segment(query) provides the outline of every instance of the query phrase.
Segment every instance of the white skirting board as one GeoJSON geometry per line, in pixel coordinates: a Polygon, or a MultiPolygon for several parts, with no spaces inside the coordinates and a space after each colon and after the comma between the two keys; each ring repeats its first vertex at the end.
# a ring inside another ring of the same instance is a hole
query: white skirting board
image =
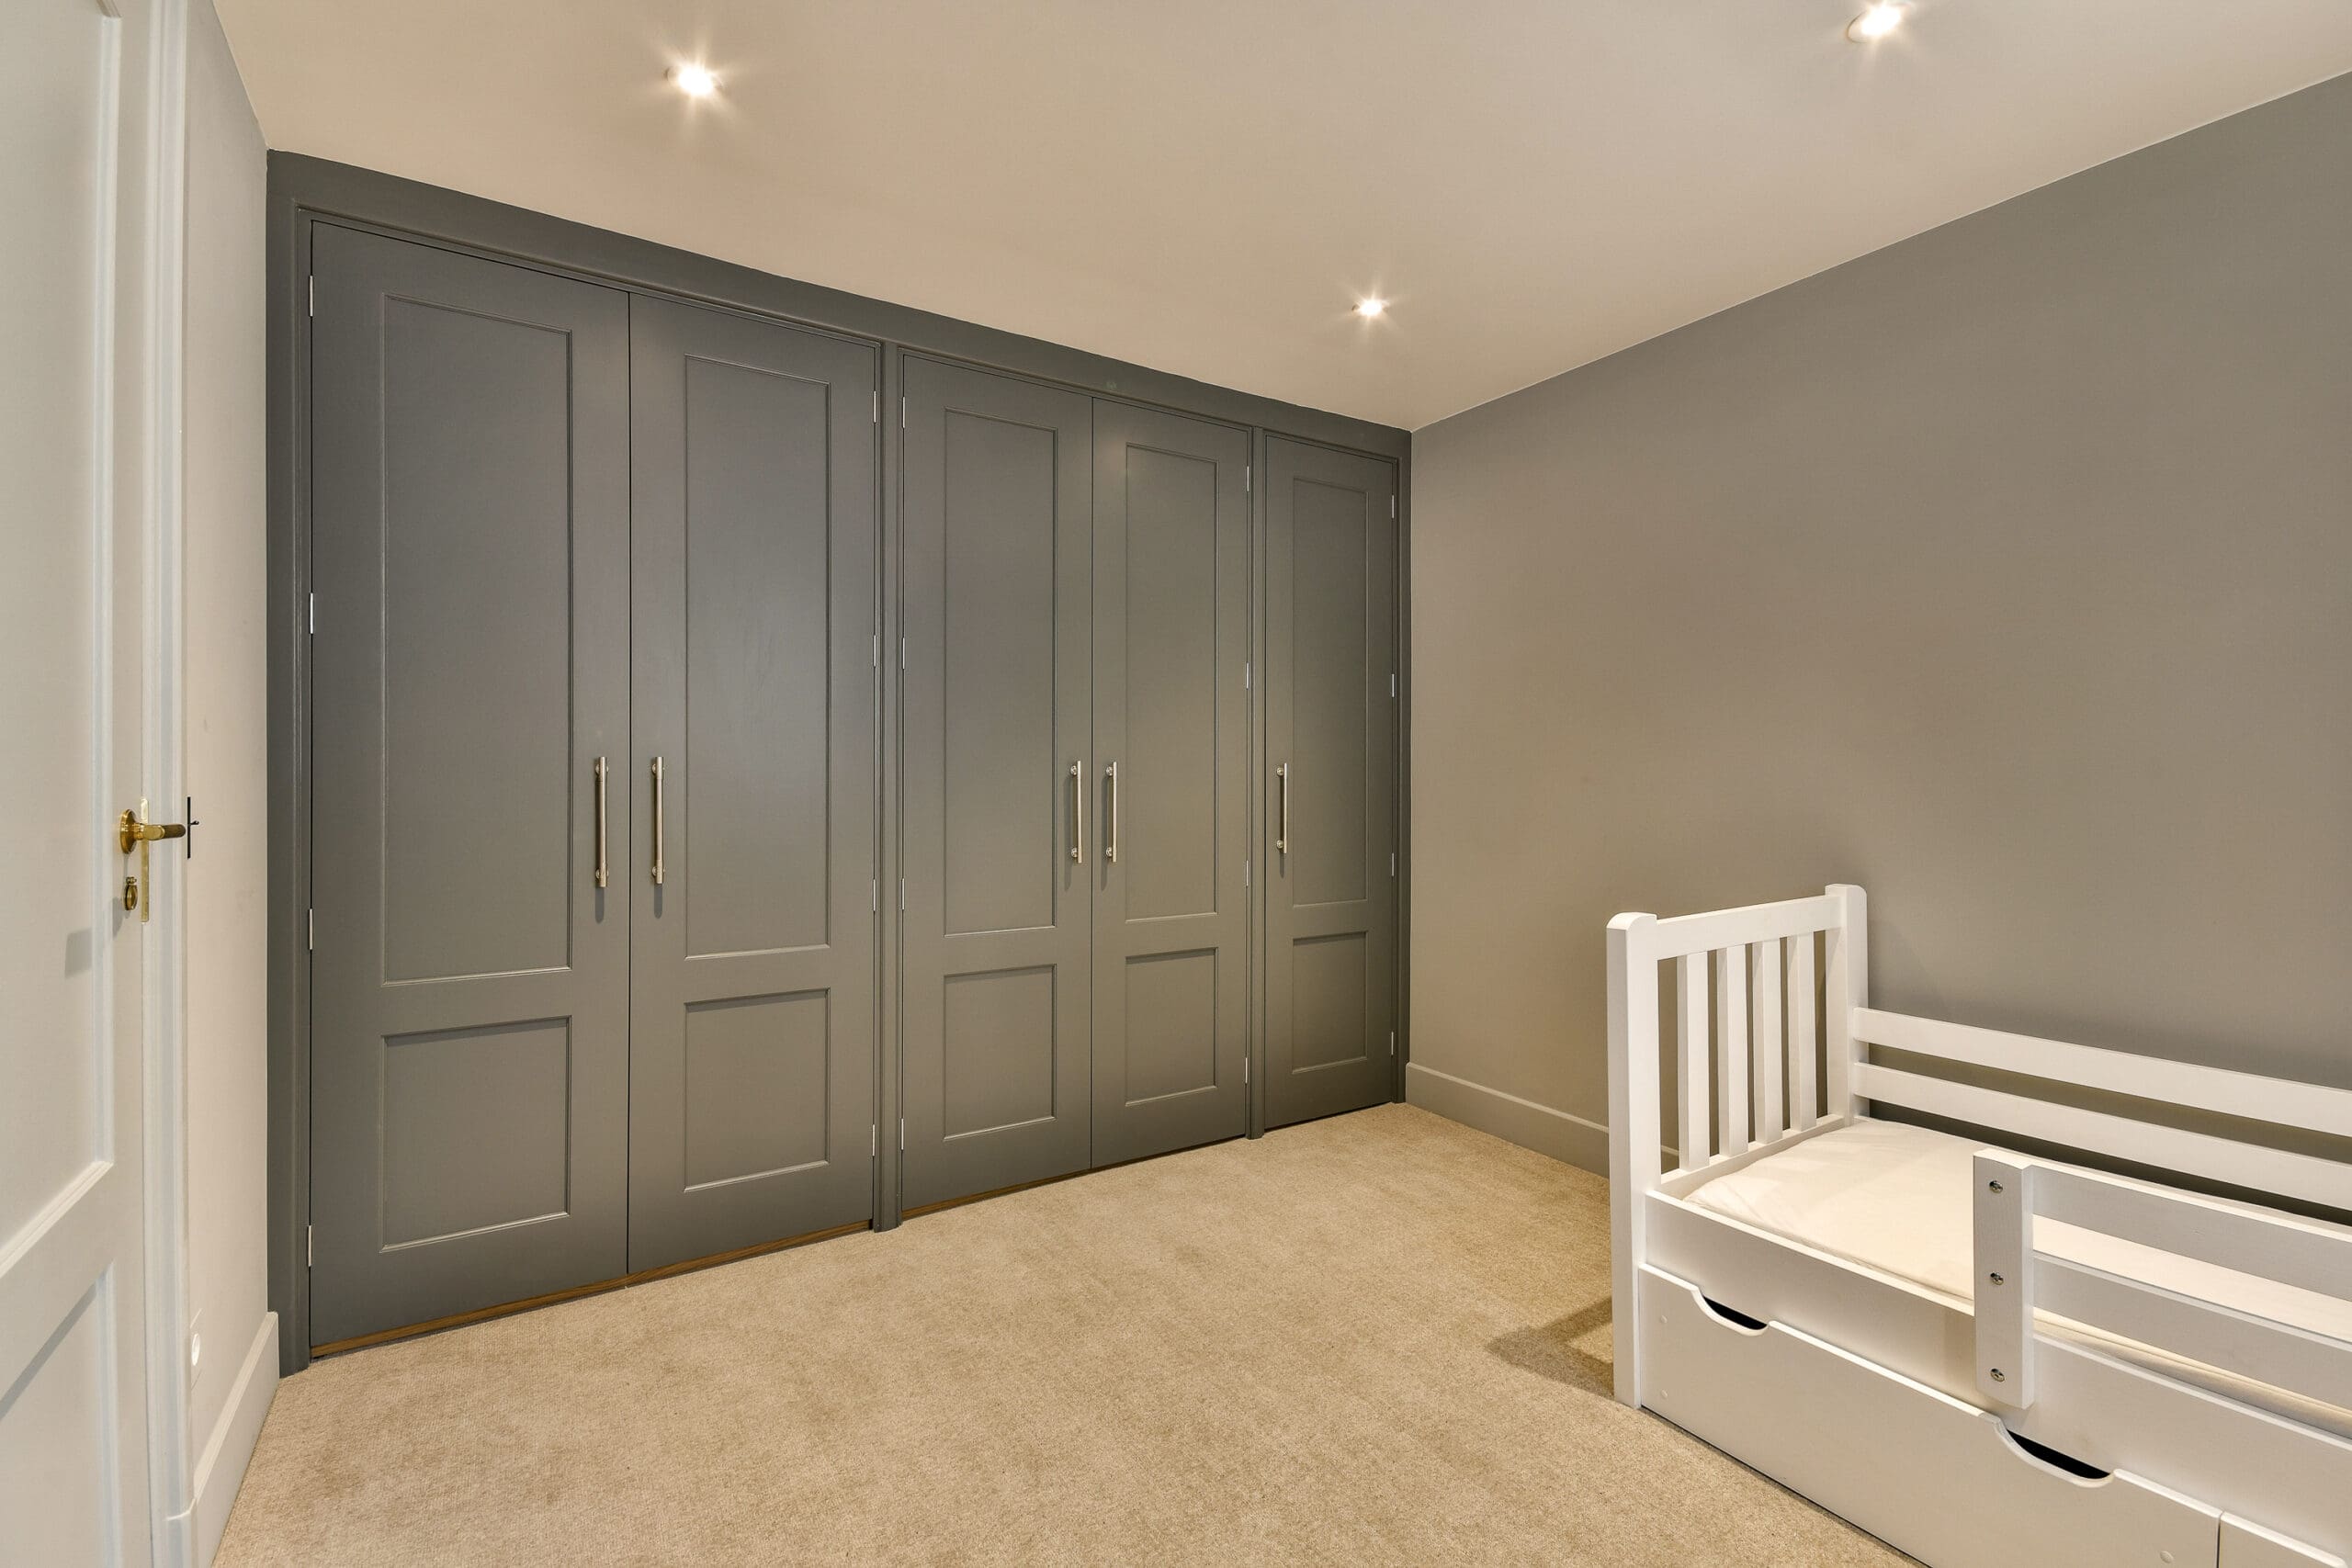
{"type": "Polygon", "coordinates": [[[266,1314],[249,1348],[219,1422],[206,1440],[193,1476],[193,1568],[209,1568],[218,1551],[238,1492],[279,1382],[278,1323],[276,1313],[266,1314]]]}
{"type": "MultiPolygon", "coordinates": [[[[1407,1096],[1408,1103],[1538,1153],[1606,1177],[1609,1169],[1609,1133],[1603,1124],[1415,1063],[1407,1064],[1407,1096]]],[[[1667,1164],[1676,1163],[1673,1149],[1665,1149],[1667,1164]]]]}

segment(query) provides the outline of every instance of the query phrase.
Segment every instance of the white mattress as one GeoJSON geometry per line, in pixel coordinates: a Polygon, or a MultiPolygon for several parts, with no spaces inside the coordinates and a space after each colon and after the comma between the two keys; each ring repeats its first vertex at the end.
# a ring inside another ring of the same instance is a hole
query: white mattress
{"type": "MultiPolygon", "coordinates": [[[[1923,1288],[1963,1311],[1973,1309],[1973,1156],[1986,1144],[1904,1123],[1866,1119],[1803,1142],[1702,1184],[1687,1197],[1700,1206],[1923,1288]]],[[[2035,1223],[2040,1250],[2352,1343],[2352,1303],[2045,1219],[2035,1223]]],[[[2352,1438],[2352,1412],[2043,1313],[2038,1322],[2043,1331],[2251,1404],[2352,1438]]]]}

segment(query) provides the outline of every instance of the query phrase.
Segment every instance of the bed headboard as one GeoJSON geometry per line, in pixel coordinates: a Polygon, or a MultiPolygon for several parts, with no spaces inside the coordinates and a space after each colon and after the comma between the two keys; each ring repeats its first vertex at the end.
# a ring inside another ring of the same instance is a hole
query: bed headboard
{"type": "MultiPolygon", "coordinates": [[[[1648,914],[1621,914],[1609,926],[1611,1127],[1657,1127],[1663,1105],[1654,1064],[1659,1038],[1659,968],[1672,963],[1676,1010],[1677,1151],[1680,1168],[1691,1171],[1853,1111],[1854,1018],[1866,1003],[1866,898],[1861,887],[1840,885],[1813,897],[1662,919],[1648,914]]],[[[1645,1162],[1654,1182],[1659,1162],[1654,1157],[1645,1162]]]]}

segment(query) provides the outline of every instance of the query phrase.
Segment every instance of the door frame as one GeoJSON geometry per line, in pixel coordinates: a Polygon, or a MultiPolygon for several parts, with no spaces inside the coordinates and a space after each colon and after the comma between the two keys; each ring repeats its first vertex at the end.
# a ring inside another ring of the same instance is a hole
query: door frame
{"type": "MultiPolygon", "coordinates": [[[[161,794],[150,807],[150,818],[176,819],[187,794],[184,446],[188,17],[185,0],[157,0],[153,45],[157,57],[151,244],[151,504],[146,524],[147,640],[143,675],[145,773],[161,794]]],[[[144,1124],[150,1483],[157,1562],[193,1562],[198,1546],[190,1422],[187,1045],[187,876],[150,877],[142,894],[158,918],[150,924],[143,955],[144,1124]]]]}
{"type": "MultiPolygon", "coordinates": [[[[1262,476],[1268,434],[1383,458],[1398,465],[1399,829],[1398,1033],[1395,1098],[1401,1099],[1410,1036],[1404,986],[1409,967],[1409,626],[1410,434],[765,272],[428,185],[313,157],[274,152],[269,155],[267,209],[268,1060],[269,1307],[278,1314],[281,1372],[309,1365],[310,985],[308,917],[311,880],[309,293],[311,225],[323,220],[575,278],[868,341],[880,352],[879,526],[883,550],[875,610],[884,662],[905,633],[900,536],[902,355],[909,351],[1169,412],[1251,427],[1252,474],[1262,476]]],[[[896,1132],[900,1105],[897,883],[905,875],[898,844],[899,682],[879,681],[881,931],[877,942],[875,1229],[893,1227],[901,1216],[896,1132]]],[[[1250,1135],[1263,1132],[1255,1027],[1262,964],[1252,964],[1250,1135]]],[[[1252,482],[1253,567],[1264,537],[1262,482],[1252,482]]],[[[1253,767],[1262,761],[1262,700],[1252,684],[1253,767]]],[[[1253,570],[1252,645],[1263,647],[1260,573],[1253,570]]]]}

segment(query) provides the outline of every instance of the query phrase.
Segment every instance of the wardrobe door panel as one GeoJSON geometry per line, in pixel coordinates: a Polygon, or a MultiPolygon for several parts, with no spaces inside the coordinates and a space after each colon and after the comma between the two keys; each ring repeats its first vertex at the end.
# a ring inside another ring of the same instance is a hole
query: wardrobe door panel
{"type": "Polygon", "coordinates": [[[628,718],[627,305],[620,292],[323,224],[315,229],[312,358],[313,701],[312,1343],[329,1343],[592,1281],[625,1269],[627,902],[595,886],[594,764],[626,759],[628,718]]]}
{"type": "Polygon", "coordinates": [[[1082,396],[911,356],[905,363],[903,780],[902,1058],[904,1124],[903,1204],[913,1207],[1085,1168],[1089,1158],[1089,903],[1092,866],[1089,651],[1091,406],[1082,396]]]}
{"type": "Polygon", "coordinates": [[[1244,1134],[1246,1112],[1243,1070],[1247,1015],[1248,844],[1250,534],[1244,471],[1250,446],[1246,431],[1109,402],[1095,405],[1094,730],[1101,853],[1094,865],[1092,1163],[1098,1167],[1244,1134]]]}
{"type": "Polygon", "coordinates": [[[871,1217],[875,1036],[876,690],[871,645],[876,584],[875,350],[821,334],[641,296],[632,299],[635,777],[648,852],[620,867],[633,897],[629,1268],[639,1270],[854,1223],[871,1217]],[[662,766],[657,830],[652,768],[662,766]]]}
{"type": "Polygon", "coordinates": [[[1268,594],[1266,812],[1266,1119],[1272,1126],[1390,1100],[1394,1084],[1397,723],[1394,684],[1396,604],[1395,470],[1387,462],[1275,438],[1268,440],[1268,594]]]}

